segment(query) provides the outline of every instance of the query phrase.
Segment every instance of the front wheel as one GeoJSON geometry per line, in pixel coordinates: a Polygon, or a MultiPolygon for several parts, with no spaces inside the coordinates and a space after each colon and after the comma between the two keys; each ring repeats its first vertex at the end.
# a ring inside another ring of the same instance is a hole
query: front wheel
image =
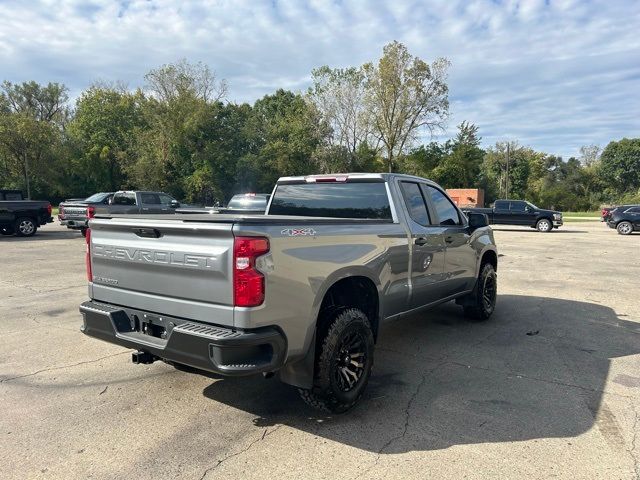
{"type": "Polygon", "coordinates": [[[623,221],[619,223],[618,224],[616,228],[618,233],[619,234],[624,235],[628,235],[632,233],[633,229],[633,227],[631,223],[627,221],[623,221]]]}
{"type": "Polygon", "coordinates": [[[540,219],[536,224],[536,226],[537,230],[544,233],[548,232],[552,230],[553,226],[550,220],[546,219],[540,219]]]}
{"type": "Polygon", "coordinates": [[[14,229],[17,236],[25,237],[29,237],[34,235],[37,230],[37,226],[33,219],[27,217],[18,218],[15,222],[14,229]]]}
{"type": "Polygon", "coordinates": [[[474,290],[471,294],[471,303],[464,306],[464,312],[466,317],[481,321],[487,320],[494,312],[497,299],[497,275],[494,266],[489,263],[485,263],[481,268],[474,290]]]}
{"type": "Polygon", "coordinates": [[[305,402],[316,408],[334,413],[343,413],[355,405],[362,395],[368,382],[373,362],[374,342],[372,330],[368,318],[361,310],[353,308],[338,313],[330,324],[326,333],[317,343],[314,383],[312,389],[299,389],[300,395],[305,402]]]}

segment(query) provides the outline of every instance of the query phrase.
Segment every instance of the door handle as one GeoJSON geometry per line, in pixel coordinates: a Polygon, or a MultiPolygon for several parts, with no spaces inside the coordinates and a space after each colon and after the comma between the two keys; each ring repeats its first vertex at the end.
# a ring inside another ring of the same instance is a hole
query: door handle
{"type": "Polygon", "coordinates": [[[445,238],[445,242],[448,243],[452,243],[454,240],[453,236],[448,236],[446,237],[445,238]]]}
{"type": "Polygon", "coordinates": [[[416,245],[421,246],[425,245],[427,243],[427,239],[423,237],[418,237],[420,238],[416,238],[414,242],[416,245]]]}

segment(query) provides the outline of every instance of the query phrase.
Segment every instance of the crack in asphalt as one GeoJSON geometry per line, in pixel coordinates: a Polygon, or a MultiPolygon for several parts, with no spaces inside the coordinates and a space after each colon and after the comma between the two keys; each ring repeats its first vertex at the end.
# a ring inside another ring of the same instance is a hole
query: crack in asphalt
{"type": "Polygon", "coordinates": [[[407,433],[410,423],[412,405],[426,382],[427,378],[437,370],[447,363],[447,361],[443,361],[431,369],[422,373],[421,380],[417,385],[413,393],[408,401],[404,411],[405,420],[402,433],[391,438],[377,451],[375,461],[364,471],[355,478],[366,478],[366,476],[371,470],[377,466],[382,454],[395,442],[405,437],[407,433]]]}
{"type": "Polygon", "coordinates": [[[206,469],[205,470],[199,480],[204,480],[207,475],[215,470],[222,464],[228,460],[243,454],[247,452],[256,444],[262,441],[267,437],[279,430],[284,425],[279,425],[270,431],[268,431],[268,428],[265,428],[261,436],[249,443],[249,445],[243,449],[237,452],[227,455],[221,459],[214,465],[206,469]]]}
{"type": "Polygon", "coordinates": [[[30,373],[7,378],[0,379],[0,383],[5,383],[14,380],[32,376],[51,371],[61,370],[63,369],[75,367],[81,365],[93,363],[109,358],[121,355],[131,353],[128,351],[120,352],[95,359],[86,361],[83,361],[72,364],[47,368],[35,371],[30,373]]]}
{"type": "Polygon", "coordinates": [[[636,443],[638,435],[638,429],[639,417],[638,412],[635,407],[633,403],[631,403],[631,407],[633,410],[634,414],[633,435],[631,444],[631,448],[629,452],[632,458],[634,464],[635,474],[635,478],[636,480],[640,479],[640,462],[636,453],[636,443]]]}

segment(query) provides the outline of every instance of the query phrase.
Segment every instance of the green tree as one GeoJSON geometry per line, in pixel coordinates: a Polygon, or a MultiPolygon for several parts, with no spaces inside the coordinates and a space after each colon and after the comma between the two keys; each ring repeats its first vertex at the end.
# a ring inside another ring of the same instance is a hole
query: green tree
{"type": "Polygon", "coordinates": [[[44,86],[34,82],[25,82],[20,85],[5,81],[1,85],[0,103],[0,156],[4,159],[7,180],[15,179],[11,183],[26,189],[27,197],[31,199],[33,187],[39,193],[46,189],[55,169],[56,158],[53,154],[62,141],[64,127],[69,115],[67,90],[65,86],[55,83],[50,83],[44,86]]]}
{"type": "Polygon", "coordinates": [[[448,97],[447,74],[449,61],[441,57],[430,65],[419,58],[412,56],[403,44],[395,41],[383,47],[383,55],[377,64],[368,63],[363,66],[366,80],[366,105],[371,117],[373,131],[384,147],[388,171],[392,171],[398,159],[410,146],[421,129],[425,129],[431,132],[442,127],[448,114],[448,97]]]}
{"type": "Polygon", "coordinates": [[[254,154],[243,162],[243,168],[247,170],[243,175],[245,179],[251,177],[256,179],[255,188],[261,191],[271,191],[278,177],[289,175],[300,175],[313,173],[318,169],[316,151],[322,145],[327,145],[328,131],[315,107],[300,95],[280,89],[275,94],[266,96],[256,102],[253,109],[250,128],[250,137],[257,146],[254,154]]]}
{"type": "Polygon", "coordinates": [[[331,148],[326,153],[332,152],[340,158],[345,150],[350,158],[342,171],[352,171],[356,164],[357,150],[361,144],[372,141],[371,134],[370,116],[365,104],[366,87],[363,68],[353,67],[342,69],[332,69],[327,66],[312,70],[312,87],[308,90],[308,95],[332,131],[328,138],[331,148]]]}
{"type": "Polygon", "coordinates": [[[76,103],[75,115],[68,129],[70,135],[79,151],[79,158],[75,159],[70,175],[80,175],[84,180],[84,185],[79,185],[80,191],[74,193],[89,194],[96,191],[113,191],[123,187],[127,183],[125,172],[136,159],[137,131],[146,127],[142,110],[146,100],[140,91],[131,93],[119,88],[94,85],[80,95],[76,103]]]}
{"type": "Polygon", "coordinates": [[[478,127],[468,122],[462,122],[458,127],[458,132],[455,138],[445,144],[444,149],[446,153],[432,172],[432,178],[446,188],[465,188],[476,187],[479,182],[479,177],[482,163],[484,156],[484,152],[480,147],[481,138],[478,135],[478,127]]]}
{"type": "Polygon", "coordinates": [[[603,151],[600,158],[602,176],[611,184],[613,188],[618,194],[622,194],[640,189],[640,138],[630,139],[624,138],[618,141],[613,141],[608,144],[603,151]]]}

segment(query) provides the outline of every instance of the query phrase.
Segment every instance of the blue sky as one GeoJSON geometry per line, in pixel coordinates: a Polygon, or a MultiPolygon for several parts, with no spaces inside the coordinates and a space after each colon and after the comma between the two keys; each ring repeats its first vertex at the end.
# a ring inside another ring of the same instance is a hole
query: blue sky
{"type": "Polygon", "coordinates": [[[96,80],[122,80],[131,88],[143,85],[143,75],[151,68],[183,58],[205,62],[230,83],[229,100],[250,102],[281,87],[303,92],[309,84],[311,68],[326,64],[335,67],[357,65],[379,58],[383,45],[395,39],[405,43],[413,54],[430,61],[439,56],[450,58],[450,117],[447,130],[440,139],[452,134],[463,119],[478,124],[485,146],[507,139],[567,158],[578,153],[580,145],[597,144],[604,147],[611,139],[640,136],[640,2],[632,0],[592,2],[573,0],[483,1],[365,1],[331,0],[296,1],[194,0],[187,3],[167,0],[96,1],[54,0],[0,0],[0,78],[16,82],[32,80],[65,82],[74,97],[96,80]]]}

